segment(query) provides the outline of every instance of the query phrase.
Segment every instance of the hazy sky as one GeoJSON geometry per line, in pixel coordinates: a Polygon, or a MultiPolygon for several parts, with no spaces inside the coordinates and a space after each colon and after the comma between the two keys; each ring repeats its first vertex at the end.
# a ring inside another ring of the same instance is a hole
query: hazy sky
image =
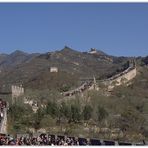
{"type": "Polygon", "coordinates": [[[140,56],[148,55],[148,3],[139,4],[121,3],[117,4],[113,3],[112,4],[92,3],[83,4],[79,3],[72,4],[74,3],[37,3],[31,4],[23,3],[19,4],[15,3],[12,4],[8,3],[9,4],[0,3],[0,53],[9,53],[17,49],[22,50],[28,52],[44,52],[63,49],[62,48],[66,45],[74,49],[82,51],[87,51],[92,47],[96,48],[113,55],[136,56],[142,55],[140,56]]]}

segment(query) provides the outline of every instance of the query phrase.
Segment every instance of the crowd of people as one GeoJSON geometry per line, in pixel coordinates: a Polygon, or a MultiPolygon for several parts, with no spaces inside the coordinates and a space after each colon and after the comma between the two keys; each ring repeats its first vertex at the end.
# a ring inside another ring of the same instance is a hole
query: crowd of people
{"type": "MultiPolygon", "coordinates": [[[[29,134],[23,135],[17,135],[16,138],[13,137],[9,135],[4,134],[0,134],[0,145],[25,146],[48,146],[46,145],[53,146],[81,146],[98,145],[134,145],[131,143],[120,142],[104,140],[92,139],[80,138],[76,137],[60,136],[46,134],[30,135],[29,134]]],[[[139,144],[133,144],[136,145],[146,145],[145,143],[141,143],[139,144]]]]}
{"type": "MultiPolygon", "coordinates": [[[[30,146],[32,145],[37,146],[42,145],[61,146],[68,146],[91,145],[133,145],[130,143],[124,143],[120,142],[116,143],[115,141],[109,141],[94,139],[90,139],[74,137],[64,136],[59,136],[47,134],[36,134],[30,135],[28,134],[24,135],[20,134],[16,135],[16,137],[11,136],[6,134],[0,133],[0,145],[14,145],[21,146],[26,145],[30,146]]],[[[0,100],[0,124],[4,114],[4,110],[7,106],[7,103],[1,99],[0,100]]],[[[143,141],[142,145],[146,145],[143,141]]]]}
{"type": "Polygon", "coordinates": [[[81,145],[89,145],[89,141],[85,140],[82,140],[82,138],[80,142],[80,139],[74,137],[58,136],[57,137],[54,135],[41,134],[38,136],[21,136],[14,138],[9,135],[1,135],[0,138],[0,145],[19,145],[17,146],[22,145],[48,145],[55,146],[53,145],[57,146],[61,145],[62,146],[66,146],[70,145],[68,146],[81,145]]]}

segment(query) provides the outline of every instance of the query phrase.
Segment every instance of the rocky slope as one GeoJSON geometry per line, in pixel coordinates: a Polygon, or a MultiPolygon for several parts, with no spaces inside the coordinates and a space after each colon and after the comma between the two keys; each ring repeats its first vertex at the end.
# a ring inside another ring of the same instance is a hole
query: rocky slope
{"type": "Polygon", "coordinates": [[[64,47],[63,49],[58,51],[41,54],[31,54],[25,53],[21,51],[16,51],[8,55],[4,54],[0,54],[0,71],[1,69],[0,80],[1,84],[9,84],[22,83],[25,87],[40,88],[47,88],[51,89],[54,85],[56,89],[58,87],[62,87],[66,84],[68,84],[64,87],[72,87],[78,84],[80,78],[91,78],[95,75],[97,79],[101,79],[116,73],[123,70],[126,66],[127,62],[130,59],[126,57],[117,57],[111,56],[103,52],[98,50],[94,53],[86,52],[80,52],[72,49],[68,47],[64,47]],[[57,67],[59,71],[57,74],[50,73],[50,67],[57,67]]]}

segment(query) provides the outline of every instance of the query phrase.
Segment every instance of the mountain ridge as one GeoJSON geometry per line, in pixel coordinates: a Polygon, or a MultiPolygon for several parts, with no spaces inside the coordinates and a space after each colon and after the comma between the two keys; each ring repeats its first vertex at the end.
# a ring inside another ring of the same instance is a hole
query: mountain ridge
{"type": "Polygon", "coordinates": [[[33,53],[31,54],[20,51],[15,51],[11,54],[7,55],[4,59],[0,59],[0,70],[2,71],[0,75],[0,80],[1,84],[8,84],[8,83],[12,84],[19,83],[23,84],[26,88],[31,87],[35,89],[45,89],[47,88],[52,89],[52,86],[56,86],[54,88],[60,89],[67,83],[69,88],[72,87],[78,83],[80,78],[91,78],[94,76],[98,79],[102,79],[111,76],[124,70],[128,65],[128,63],[131,58],[127,57],[117,57],[109,55],[99,50],[95,53],[83,52],[77,51],[66,46],[60,50],[43,53],[33,53]],[[50,70],[51,67],[58,67],[58,73],[51,73],[50,70]],[[68,82],[66,79],[67,76],[68,82]],[[60,84],[57,83],[60,82],[60,84]]]}

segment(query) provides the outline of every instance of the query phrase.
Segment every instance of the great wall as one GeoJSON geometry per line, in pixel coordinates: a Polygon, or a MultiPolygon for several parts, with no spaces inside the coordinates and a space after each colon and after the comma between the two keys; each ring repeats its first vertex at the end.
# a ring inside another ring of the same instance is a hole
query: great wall
{"type": "MultiPolygon", "coordinates": [[[[62,94],[65,98],[63,100],[72,96],[75,96],[77,94],[83,94],[84,91],[93,90],[93,89],[99,91],[100,88],[99,87],[97,84],[97,83],[101,83],[104,84],[107,90],[108,91],[112,91],[114,87],[122,85],[127,83],[136,77],[137,73],[136,65],[134,63],[133,65],[127,68],[127,69],[120,73],[111,77],[108,79],[102,80],[98,82],[96,81],[95,77],[94,77],[91,82],[90,80],[85,82],[80,86],[72,90],[62,93],[62,94]]],[[[14,103],[15,99],[16,99],[20,96],[24,94],[24,89],[21,84],[20,86],[12,85],[11,88],[11,93],[10,91],[12,98],[12,103],[14,103]]],[[[7,115],[7,109],[5,109],[4,112],[4,117],[2,121],[0,126],[0,130],[2,133],[6,133],[7,115]]]]}
{"type": "Polygon", "coordinates": [[[20,96],[24,94],[24,87],[23,89],[22,85],[18,86],[14,85],[11,86],[12,98],[12,103],[14,103],[15,99],[20,96]]]}
{"type": "MultiPolygon", "coordinates": [[[[101,80],[96,81],[95,77],[94,77],[91,79],[85,79],[84,83],[76,88],[65,92],[61,93],[64,97],[70,97],[79,94],[83,94],[84,91],[92,90],[96,90],[99,91],[100,89],[100,88],[98,84],[103,84],[105,87],[107,92],[108,92],[112,91],[114,87],[119,86],[123,84],[125,84],[132,80],[132,79],[136,77],[137,73],[136,65],[134,61],[132,61],[132,63],[127,69],[122,72],[111,77],[107,79],[101,80]]],[[[11,91],[9,93],[12,97],[12,102],[16,101],[15,100],[15,99],[24,94],[24,87],[23,89],[22,85],[18,86],[16,85],[12,85],[11,87],[11,91]]]]}
{"type": "Polygon", "coordinates": [[[137,73],[137,71],[136,67],[130,67],[124,71],[123,72],[112,77],[103,81],[102,83],[106,86],[108,91],[112,91],[115,86],[119,86],[123,84],[125,84],[132,80],[132,79],[136,77],[137,73]]]}
{"type": "MultiPolygon", "coordinates": [[[[111,77],[108,79],[102,80],[97,82],[94,76],[91,82],[90,80],[85,82],[80,86],[73,90],[62,93],[65,97],[70,97],[74,95],[83,93],[84,91],[91,90],[95,89],[95,90],[99,91],[100,88],[99,87],[97,84],[97,83],[101,83],[104,84],[107,89],[107,91],[112,91],[114,87],[119,86],[123,84],[127,84],[127,83],[135,78],[137,74],[137,69],[135,65],[128,67],[127,69],[120,73],[111,77]]],[[[101,141],[97,139],[96,139],[94,143],[94,145],[145,145],[145,143],[135,144],[123,142],[114,141],[102,140],[101,141]]],[[[11,89],[12,101],[16,98],[24,94],[24,88],[21,86],[12,85],[11,89]]],[[[4,115],[2,121],[1,119],[0,128],[0,133],[7,134],[7,111],[8,107],[4,109],[4,115]]],[[[83,138],[81,139],[86,139],[84,138],[83,138]]],[[[27,101],[26,103],[28,103],[27,101]]],[[[91,140],[93,140],[92,138],[91,140]]],[[[92,143],[93,145],[93,142],[92,143]]]]}
{"type": "Polygon", "coordinates": [[[99,87],[97,84],[98,83],[105,85],[106,89],[108,92],[112,91],[114,87],[122,85],[122,84],[126,84],[127,83],[136,77],[137,73],[137,71],[135,63],[134,63],[125,70],[122,72],[107,79],[101,80],[97,82],[95,78],[95,76],[90,82],[90,78],[87,82],[87,80],[86,78],[86,82],[85,82],[80,86],[72,90],[62,93],[65,97],[72,96],[78,94],[79,94],[85,91],[94,89],[98,91],[99,91],[100,88],[99,87]]]}

